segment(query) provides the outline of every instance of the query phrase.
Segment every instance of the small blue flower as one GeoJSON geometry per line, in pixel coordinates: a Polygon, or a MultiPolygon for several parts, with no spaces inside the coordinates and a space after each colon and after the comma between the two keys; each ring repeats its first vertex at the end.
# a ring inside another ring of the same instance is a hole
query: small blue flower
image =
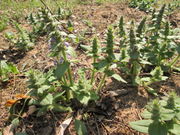
{"type": "Polygon", "coordinates": [[[56,60],[53,61],[54,65],[57,65],[58,64],[56,60]]]}
{"type": "Polygon", "coordinates": [[[49,46],[53,46],[56,42],[56,38],[52,37],[51,37],[48,42],[49,42],[49,46]]]}
{"type": "Polygon", "coordinates": [[[59,63],[62,64],[64,62],[64,58],[62,57],[60,57],[59,63]]]}
{"type": "Polygon", "coordinates": [[[64,42],[64,45],[67,47],[69,47],[70,44],[68,42],[64,42]]]}
{"type": "Polygon", "coordinates": [[[67,54],[67,58],[70,59],[71,59],[71,56],[68,52],[67,54]]]}
{"type": "Polygon", "coordinates": [[[48,44],[48,49],[51,50],[52,49],[52,45],[48,44]]]}

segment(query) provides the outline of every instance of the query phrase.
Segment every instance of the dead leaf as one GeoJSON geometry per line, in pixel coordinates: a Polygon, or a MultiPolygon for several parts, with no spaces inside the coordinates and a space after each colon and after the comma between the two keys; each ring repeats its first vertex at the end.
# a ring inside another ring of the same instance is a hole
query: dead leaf
{"type": "Polygon", "coordinates": [[[12,100],[8,100],[5,105],[6,107],[10,107],[11,106],[18,101],[16,100],[10,99],[12,100]]]}
{"type": "Polygon", "coordinates": [[[32,106],[29,106],[27,114],[30,115],[34,113],[37,109],[35,105],[30,105],[32,106]]]}
{"type": "Polygon", "coordinates": [[[110,96],[114,97],[121,96],[125,95],[132,91],[133,90],[120,89],[113,91],[109,91],[110,96]]]}
{"type": "Polygon", "coordinates": [[[58,130],[57,128],[56,135],[64,135],[64,133],[66,129],[69,125],[71,122],[73,117],[71,117],[67,119],[60,125],[60,129],[58,130]]]}
{"type": "Polygon", "coordinates": [[[3,133],[3,135],[14,135],[12,129],[12,124],[4,128],[3,133]]]}
{"type": "Polygon", "coordinates": [[[14,97],[21,99],[29,98],[31,97],[23,94],[18,94],[14,97]]]}

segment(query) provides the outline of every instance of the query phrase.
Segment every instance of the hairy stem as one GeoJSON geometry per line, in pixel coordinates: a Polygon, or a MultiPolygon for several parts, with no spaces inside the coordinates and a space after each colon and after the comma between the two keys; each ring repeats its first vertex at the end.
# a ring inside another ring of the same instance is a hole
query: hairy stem
{"type": "MultiPolygon", "coordinates": [[[[103,77],[97,89],[97,91],[100,91],[104,84],[105,83],[105,79],[107,75],[108,74],[104,73],[103,77]]],[[[106,72],[109,68],[109,65],[108,64],[105,70],[106,72]]]]}
{"type": "MultiPolygon", "coordinates": [[[[95,74],[95,69],[94,67],[92,71],[91,82],[91,86],[93,84],[95,77],[94,78],[95,74]]],[[[93,58],[93,63],[96,63],[96,57],[93,58]]]]}
{"type": "MultiPolygon", "coordinates": [[[[68,77],[70,82],[70,86],[73,86],[73,81],[71,72],[71,68],[69,66],[68,71],[68,77]]],[[[67,99],[69,100],[73,98],[73,94],[72,91],[68,90],[66,92],[67,99]]],[[[67,59],[65,51],[63,49],[62,53],[65,61],[67,61],[67,59]]],[[[67,82],[66,81],[66,83],[67,83],[67,82]]]]}
{"type": "Polygon", "coordinates": [[[173,60],[169,65],[169,67],[171,67],[177,62],[180,57],[180,53],[178,56],[173,59],[173,60]]]}
{"type": "MultiPolygon", "coordinates": [[[[73,82],[71,70],[70,66],[68,69],[68,75],[70,83],[70,86],[73,86],[74,83],[73,82]]],[[[63,49],[62,53],[65,61],[67,61],[67,58],[64,50],[63,49]]]]}
{"type": "Polygon", "coordinates": [[[63,79],[64,82],[66,86],[67,85],[67,81],[64,74],[63,79]]]}

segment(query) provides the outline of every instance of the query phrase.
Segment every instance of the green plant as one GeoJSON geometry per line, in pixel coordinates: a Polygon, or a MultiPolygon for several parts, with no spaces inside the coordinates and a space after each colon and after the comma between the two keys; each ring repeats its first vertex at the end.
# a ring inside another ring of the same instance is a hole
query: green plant
{"type": "Polygon", "coordinates": [[[60,6],[57,11],[57,15],[58,19],[65,20],[63,19],[68,19],[70,16],[71,18],[72,12],[73,11],[69,10],[62,9],[60,6]]]}
{"type": "MultiPolygon", "coordinates": [[[[164,67],[162,66],[168,65],[164,62],[166,62],[166,60],[171,58],[178,53],[178,44],[176,41],[177,37],[176,36],[176,30],[171,29],[171,27],[167,21],[164,21],[164,18],[165,4],[161,9],[158,14],[153,14],[152,16],[153,20],[151,24],[150,22],[148,29],[147,30],[147,35],[150,35],[149,38],[146,36],[148,45],[141,51],[146,51],[146,54],[150,63],[151,63],[154,65],[164,67]]],[[[174,65],[170,65],[172,66],[168,68],[170,68],[174,65]]]]}
{"type": "Polygon", "coordinates": [[[38,109],[37,116],[39,116],[50,110],[58,111],[62,112],[67,111],[71,111],[71,108],[61,105],[62,103],[66,101],[66,97],[64,95],[65,91],[60,89],[61,85],[57,79],[56,79],[52,70],[47,73],[44,73],[37,71],[30,70],[27,74],[29,78],[28,83],[28,87],[31,91],[27,94],[31,97],[34,97],[29,101],[29,105],[35,105],[40,106],[38,109]]]}
{"type": "Polygon", "coordinates": [[[129,2],[129,6],[133,8],[138,8],[138,9],[146,12],[150,12],[152,10],[152,6],[156,3],[156,0],[132,0],[129,2]]]}
{"type": "Polygon", "coordinates": [[[18,68],[17,70],[16,66],[12,65],[14,64],[9,63],[5,60],[1,60],[0,63],[0,81],[4,82],[9,80],[9,75],[10,73],[17,74],[19,73],[18,68]]]}
{"type": "Polygon", "coordinates": [[[32,13],[29,15],[28,20],[33,27],[33,34],[36,35],[44,35],[50,32],[52,28],[52,22],[56,21],[55,20],[54,16],[52,15],[48,9],[44,8],[43,8],[39,10],[36,15],[33,15],[32,13]]]}
{"type": "Polygon", "coordinates": [[[4,18],[0,17],[0,33],[1,31],[2,33],[3,29],[4,31],[7,26],[8,19],[3,16],[3,17],[4,18]]]}
{"type": "Polygon", "coordinates": [[[175,0],[172,1],[172,2],[168,4],[167,11],[169,15],[173,13],[176,9],[180,8],[180,4],[179,1],[175,0]]]}
{"type": "Polygon", "coordinates": [[[180,110],[179,105],[180,98],[173,92],[174,93],[170,93],[169,96],[161,100],[155,100],[147,105],[146,109],[143,114],[142,116],[146,119],[144,120],[140,120],[135,122],[131,122],[130,125],[132,128],[138,131],[145,133],[149,133],[149,135],[179,135],[180,133],[180,110]]]}
{"type": "MultiPolygon", "coordinates": [[[[114,72],[113,69],[116,62],[113,48],[114,44],[113,38],[114,40],[113,32],[112,28],[109,28],[107,34],[106,45],[107,43],[106,48],[104,48],[103,47],[102,52],[104,51],[105,55],[106,56],[101,59],[101,60],[96,63],[94,63],[94,66],[96,70],[100,70],[102,69],[104,75],[103,76],[97,89],[97,91],[101,90],[101,89],[103,86],[105,82],[106,77],[112,77],[117,80],[125,83],[127,82],[119,75],[114,72]]],[[[96,54],[93,56],[96,57],[96,54]]]]}
{"type": "MultiPolygon", "coordinates": [[[[64,25],[62,20],[68,19],[72,14],[73,13],[69,10],[65,10],[61,8],[58,8],[57,12],[54,13],[50,10],[46,8],[43,8],[39,10],[35,15],[31,13],[28,17],[28,19],[29,23],[33,26],[33,30],[32,34],[37,35],[44,35],[48,34],[52,32],[55,26],[56,28],[57,24],[59,24],[58,30],[59,29],[62,29],[59,27],[63,27],[59,25],[63,24],[64,25]]],[[[73,27],[70,21],[69,20],[67,25],[70,27],[73,27]]],[[[68,30],[73,28],[67,28],[67,30],[68,30]]],[[[63,28],[65,28],[64,26],[63,28]]]]}
{"type": "Polygon", "coordinates": [[[33,48],[34,46],[33,40],[28,32],[20,27],[19,24],[15,23],[15,26],[18,32],[18,33],[16,36],[15,34],[11,32],[7,32],[5,35],[6,39],[7,39],[12,43],[16,46],[15,47],[24,52],[25,52],[33,48]]]}
{"type": "Polygon", "coordinates": [[[130,25],[125,26],[124,24],[123,17],[121,17],[118,26],[118,33],[120,38],[119,47],[119,53],[115,53],[116,63],[119,68],[120,72],[125,74],[127,79],[134,86],[142,86],[146,89],[151,93],[158,93],[149,86],[155,82],[164,81],[168,77],[164,77],[164,73],[170,72],[170,69],[173,69],[175,65],[179,58],[179,42],[177,41],[178,37],[179,29],[172,29],[168,21],[165,20],[164,13],[165,9],[165,5],[158,11],[160,12],[153,11],[151,18],[145,18],[137,25],[133,20],[130,25]],[[149,74],[149,77],[143,76],[144,73],[149,74]]]}
{"type": "Polygon", "coordinates": [[[156,82],[164,81],[169,77],[163,76],[163,72],[161,68],[162,67],[156,67],[155,69],[150,72],[151,77],[142,77],[139,82],[139,85],[144,87],[148,92],[152,94],[157,95],[157,92],[159,91],[155,91],[153,88],[149,87],[150,85],[156,82]]]}

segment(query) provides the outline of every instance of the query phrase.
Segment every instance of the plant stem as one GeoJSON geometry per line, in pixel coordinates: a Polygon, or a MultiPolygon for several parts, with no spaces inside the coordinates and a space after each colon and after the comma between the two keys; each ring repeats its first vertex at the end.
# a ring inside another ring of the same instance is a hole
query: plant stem
{"type": "Polygon", "coordinates": [[[64,74],[63,79],[66,86],[67,84],[67,82],[64,74]]]}
{"type": "MultiPolygon", "coordinates": [[[[103,76],[103,77],[97,89],[97,91],[101,91],[100,90],[104,84],[106,76],[107,76],[105,72],[103,76]]],[[[108,64],[105,70],[105,71],[109,69],[109,65],[108,64]]]]}
{"type": "Polygon", "coordinates": [[[105,81],[106,76],[105,72],[104,75],[101,81],[97,90],[98,91],[101,89],[105,81]]]}
{"type": "MultiPolygon", "coordinates": [[[[94,79],[95,73],[95,68],[93,68],[92,72],[91,81],[91,85],[92,85],[95,78],[94,79]]],[[[93,58],[93,63],[96,63],[96,57],[93,58]]]]}
{"type": "MultiPolygon", "coordinates": [[[[70,85],[73,86],[73,81],[72,77],[71,68],[69,66],[68,71],[68,76],[70,81],[70,85]]],[[[67,58],[64,50],[63,49],[62,53],[65,61],[67,61],[67,58]]]]}
{"type": "MultiPolygon", "coordinates": [[[[68,77],[70,81],[70,86],[73,86],[73,81],[71,72],[71,68],[69,66],[68,71],[68,77]]],[[[71,90],[67,90],[66,93],[67,99],[69,100],[73,98],[73,94],[71,90]]],[[[63,56],[65,61],[67,61],[67,59],[65,51],[63,49],[62,54],[63,56]]],[[[66,83],[67,83],[67,82],[66,81],[66,83]]]]}
{"type": "Polygon", "coordinates": [[[172,63],[169,64],[169,67],[171,67],[177,62],[180,57],[180,53],[176,58],[173,59],[172,63]]]}
{"type": "Polygon", "coordinates": [[[68,74],[70,81],[70,85],[73,86],[74,82],[73,84],[72,74],[70,66],[68,69],[68,74]]]}

